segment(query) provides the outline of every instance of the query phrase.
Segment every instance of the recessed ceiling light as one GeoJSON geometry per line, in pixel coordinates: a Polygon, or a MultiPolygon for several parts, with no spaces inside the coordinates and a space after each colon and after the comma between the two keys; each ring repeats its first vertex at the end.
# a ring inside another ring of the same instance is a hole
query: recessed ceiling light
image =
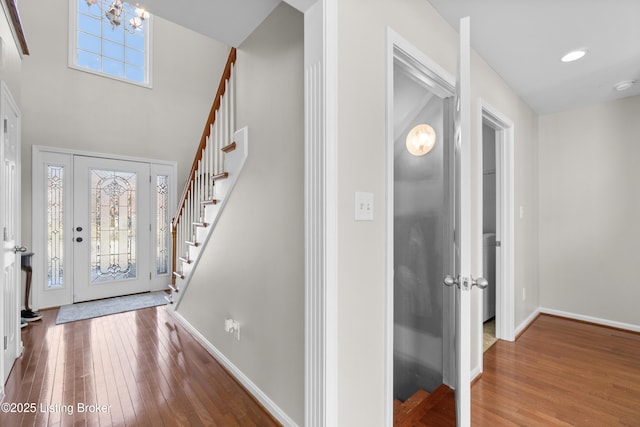
{"type": "Polygon", "coordinates": [[[577,60],[581,58],[586,54],[586,50],[584,49],[578,49],[573,51],[572,51],[564,55],[561,59],[562,62],[571,62],[577,60]]]}
{"type": "Polygon", "coordinates": [[[626,90],[630,88],[634,85],[635,81],[629,80],[625,81],[622,81],[614,85],[615,89],[618,91],[622,91],[626,90]]]}

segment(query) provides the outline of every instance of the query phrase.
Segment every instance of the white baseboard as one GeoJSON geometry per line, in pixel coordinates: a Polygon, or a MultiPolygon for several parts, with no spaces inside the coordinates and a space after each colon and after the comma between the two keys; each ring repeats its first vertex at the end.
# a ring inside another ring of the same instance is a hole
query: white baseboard
{"type": "Polygon", "coordinates": [[[640,325],[637,325],[626,323],[605,319],[562,311],[548,308],[541,307],[537,310],[541,313],[553,315],[587,322],[602,325],[635,332],[640,332],[640,325]]]}
{"type": "Polygon", "coordinates": [[[280,408],[254,383],[238,368],[227,358],[180,314],[174,310],[167,310],[168,313],[172,314],[181,325],[222,365],[236,378],[255,399],[259,401],[270,414],[286,427],[298,427],[296,423],[280,408]]]}
{"type": "Polygon", "coordinates": [[[538,308],[532,312],[521,324],[517,326],[515,330],[514,339],[520,335],[536,318],[541,312],[541,308],[538,308]]]}

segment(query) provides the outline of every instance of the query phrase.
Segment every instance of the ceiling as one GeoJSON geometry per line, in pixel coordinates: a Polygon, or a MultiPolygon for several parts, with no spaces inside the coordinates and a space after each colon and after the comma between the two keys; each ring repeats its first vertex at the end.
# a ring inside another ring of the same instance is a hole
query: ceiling
{"type": "Polygon", "coordinates": [[[471,45],[484,59],[539,115],[567,110],[594,103],[640,94],[640,0],[428,0],[456,30],[460,17],[471,16],[471,45]],[[559,58],[575,48],[587,48],[587,53],[581,60],[563,64],[559,58]],[[637,80],[636,84],[626,91],[620,93],[613,88],[615,84],[625,80],[637,80]]]}
{"type": "MultiPolygon", "coordinates": [[[[540,115],[571,109],[588,104],[640,94],[640,0],[428,0],[453,27],[457,29],[460,16],[471,16],[471,45],[507,83],[540,115]],[[587,48],[587,56],[575,62],[563,63],[559,60],[566,52],[581,47],[587,48]],[[632,88],[623,92],[615,91],[614,84],[625,80],[638,80],[632,88]]],[[[175,0],[145,0],[144,4],[152,13],[232,46],[239,46],[278,4],[281,0],[188,0],[189,7],[176,7],[175,0]]],[[[307,9],[316,0],[286,0],[301,11],[307,9]]]]}

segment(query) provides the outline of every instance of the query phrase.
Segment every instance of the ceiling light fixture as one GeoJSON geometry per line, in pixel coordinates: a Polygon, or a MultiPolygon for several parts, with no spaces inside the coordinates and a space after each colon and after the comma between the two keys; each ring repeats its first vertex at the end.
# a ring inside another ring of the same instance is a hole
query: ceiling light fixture
{"type": "Polygon", "coordinates": [[[614,88],[618,91],[624,91],[632,87],[635,83],[635,81],[633,80],[625,80],[627,81],[622,81],[614,85],[614,88]]]}
{"type": "Polygon", "coordinates": [[[409,152],[410,153],[415,156],[422,156],[428,153],[434,146],[436,138],[435,130],[430,126],[426,124],[420,124],[411,129],[406,139],[406,147],[409,152]]]}
{"type": "Polygon", "coordinates": [[[93,5],[100,3],[98,6],[101,12],[100,16],[95,16],[101,18],[107,18],[113,29],[120,26],[123,18],[126,20],[127,16],[132,16],[128,21],[128,27],[125,23],[123,27],[124,30],[132,34],[136,31],[142,30],[144,20],[149,19],[150,15],[145,9],[136,4],[135,9],[127,2],[126,6],[124,0],[113,0],[110,2],[107,0],[85,0],[89,9],[93,5]]]}
{"type": "Polygon", "coordinates": [[[570,52],[564,55],[561,59],[562,62],[570,62],[575,61],[583,57],[586,53],[586,49],[578,49],[570,52]]]}

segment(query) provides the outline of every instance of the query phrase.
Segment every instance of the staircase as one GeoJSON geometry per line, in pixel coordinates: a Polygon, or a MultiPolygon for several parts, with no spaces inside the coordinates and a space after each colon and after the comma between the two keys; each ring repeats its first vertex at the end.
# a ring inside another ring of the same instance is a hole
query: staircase
{"type": "Polygon", "coordinates": [[[456,426],[455,403],[454,391],[443,384],[430,393],[423,390],[419,390],[403,403],[398,400],[394,400],[394,427],[451,426],[456,426]]]}
{"type": "Polygon", "coordinates": [[[175,216],[172,220],[172,268],[173,274],[166,298],[171,305],[178,301],[199,261],[201,253],[211,234],[225,205],[247,157],[247,128],[235,132],[235,93],[233,84],[236,55],[236,50],[232,47],[204,130],[175,216]]]}

